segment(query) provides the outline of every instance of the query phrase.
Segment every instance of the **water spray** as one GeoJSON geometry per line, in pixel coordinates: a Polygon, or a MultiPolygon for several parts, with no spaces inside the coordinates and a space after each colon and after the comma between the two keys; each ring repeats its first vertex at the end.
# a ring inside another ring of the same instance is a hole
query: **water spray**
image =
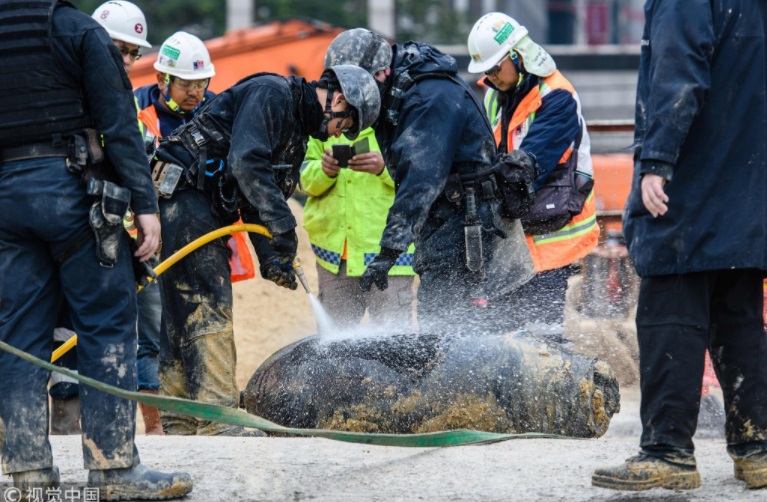
{"type": "Polygon", "coordinates": [[[311,295],[312,294],[307,280],[298,257],[293,260],[292,266],[296,274],[299,281],[305,290],[307,294],[311,295]]]}

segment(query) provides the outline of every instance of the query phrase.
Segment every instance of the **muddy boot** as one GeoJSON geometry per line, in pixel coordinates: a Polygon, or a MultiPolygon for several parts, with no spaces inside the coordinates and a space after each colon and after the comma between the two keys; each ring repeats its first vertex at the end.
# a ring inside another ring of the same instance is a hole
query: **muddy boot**
{"type": "MultiPolygon", "coordinates": [[[[144,423],[146,435],[164,435],[163,429],[158,408],[143,403],[139,403],[144,423]]],[[[138,392],[157,395],[158,391],[145,390],[141,390],[138,392]]]]}
{"type": "Polygon", "coordinates": [[[88,477],[88,487],[98,488],[100,500],[116,501],[121,500],[161,500],[181,498],[191,492],[193,487],[189,474],[177,472],[168,474],[152,470],[142,464],[137,464],[130,468],[102,470],[90,470],[88,477]]]}
{"type": "Polygon", "coordinates": [[[736,456],[731,453],[734,463],[734,474],[735,478],[746,482],[746,486],[751,489],[757,489],[767,487],[767,451],[746,456],[736,456]]]}
{"type": "Polygon", "coordinates": [[[700,477],[695,465],[684,465],[671,463],[656,457],[641,454],[627,459],[624,464],[616,467],[596,469],[592,476],[592,486],[617,490],[640,491],[660,487],[668,489],[679,490],[695,489],[700,487],[700,477]]]}
{"type": "Polygon", "coordinates": [[[80,417],[80,399],[77,395],[73,397],[65,399],[52,398],[51,401],[52,406],[51,411],[51,420],[50,435],[68,435],[81,434],[80,417]]]}
{"type": "Polygon", "coordinates": [[[264,437],[267,435],[261,431],[256,429],[252,430],[247,430],[243,427],[239,426],[224,431],[215,435],[221,436],[236,437],[264,437]]]}
{"type": "Polygon", "coordinates": [[[12,473],[13,485],[20,493],[20,498],[16,499],[6,498],[6,500],[17,500],[25,502],[30,500],[29,495],[33,493],[32,488],[40,488],[44,490],[52,488],[58,488],[60,484],[59,471],[56,466],[50,468],[12,473]]]}

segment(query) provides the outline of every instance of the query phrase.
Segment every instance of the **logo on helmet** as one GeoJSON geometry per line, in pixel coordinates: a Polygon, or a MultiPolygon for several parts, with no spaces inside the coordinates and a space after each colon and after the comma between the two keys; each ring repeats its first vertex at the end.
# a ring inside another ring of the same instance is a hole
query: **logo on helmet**
{"type": "Polygon", "coordinates": [[[507,21],[494,37],[494,39],[497,43],[501,44],[506,41],[511,34],[515,30],[512,24],[507,21]]]}
{"type": "Polygon", "coordinates": [[[196,70],[200,70],[204,69],[204,61],[200,60],[198,60],[193,62],[193,69],[196,70]]]}
{"type": "Polygon", "coordinates": [[[170,67],[175,67],[176,65],[176,60],[170,58],[166,56],[161,55],[158,59],[158,64],[163,65],[170,67]]]}
{"type": "Polygon", "coordinates": [[[167,57],[174,60],[178,59],[180,54],[180,50],[176,48],[169,45],[165,45],[162,49],[162,55],[169,56],[167,57]]]}
{"type": "Polygon", "coordinates": [[[105,10],[100,14],[101,19],[107,19],[108,15],[109,17],[110,12],[109,10],[105,10]]]}
{"type": "Polygon", "coordinates": [[[136,23],[134,27],[135,32],[139,34],[143,33],[144,29],[143,25],[140,23],[136,23]]]}

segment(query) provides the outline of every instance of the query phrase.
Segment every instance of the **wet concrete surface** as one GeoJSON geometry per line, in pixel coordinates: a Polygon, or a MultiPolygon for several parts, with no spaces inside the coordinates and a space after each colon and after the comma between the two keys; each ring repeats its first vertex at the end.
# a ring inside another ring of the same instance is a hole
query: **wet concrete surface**
{"type": "MultiPolygon", "coordinates": [[[[514,440],[491,445],[430,449],[411,449],[350,444],[321,439],[293,438],[138,437],[137,442],[143,462],[152,468],[188,471],[196,485],[187,501],[451,501],[712,501],[763,501],[767,496],[767,490],[748,490],[733,477],[732,463],[726,453],[723,437],[696,437],[696,453],[703,486],[698,490],[677,492],[659,489],[636,493],[618,492],[591,487],[590,476],[595,468],[619,463],[637,452],[639,424],[638,419],[638,392],[625,392],[621,413],[615,416],[606,435],[599,439],[569,440],[514,440]]],[[[55,458],[64,482],[83,482],[88,474],[83,470],[79,436],[52,437],[55,458]]]]}

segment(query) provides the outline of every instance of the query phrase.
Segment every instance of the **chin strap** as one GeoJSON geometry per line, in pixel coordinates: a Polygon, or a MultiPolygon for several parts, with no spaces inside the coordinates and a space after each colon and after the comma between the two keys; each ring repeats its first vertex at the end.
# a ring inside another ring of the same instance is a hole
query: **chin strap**
{"type": "Polygon", "coordinates": [[[337,118],[338,122],[335,129],[341,129],[341,127],[345,118],[352,116],[352,111],[347,106],[347,110],[340,112],[336,112],[332,111],[332,101],[333,93],[328,90],[324,109],[324,118],[320,126],[320,134],[324,136],[326,139],[318,138],[325,142],[329,136],[328,128],[328,124],[332,119],[337,118]]]}
{"type": "Polygon", "coordinates": [[[180,115],[193,114],[202,106],[205,101],[205,95],[195,108],[190,111],[186,111],[181,108],[170,96],[169,92],[169,88],[171,83],[169,74],[165,74],[165,80],[164,78],[165,87],[165,91],[163,94],[166,104],[172,111],[180,115]]]}

